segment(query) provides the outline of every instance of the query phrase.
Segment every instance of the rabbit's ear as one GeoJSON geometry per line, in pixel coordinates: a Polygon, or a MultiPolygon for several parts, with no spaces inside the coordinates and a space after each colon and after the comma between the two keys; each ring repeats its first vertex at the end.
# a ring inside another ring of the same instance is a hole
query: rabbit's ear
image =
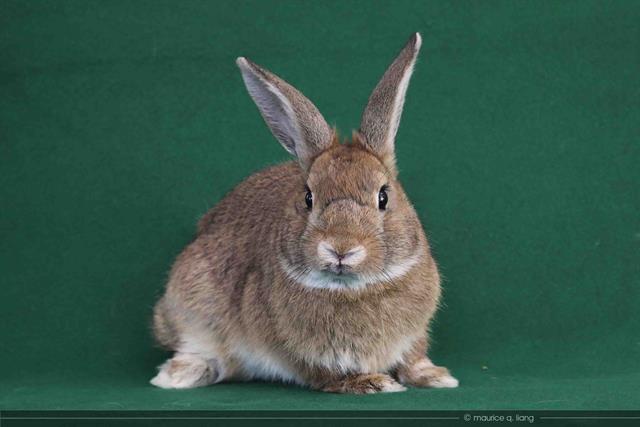
{"type": "Polygon", "coordinates": [[[283,80],[245,58],[239,57],[236,62],[241,71],[243,79],[249,93],[257,105],[262,116],[274,135],[289,153],[297,157],[304,168],[308,168],[313,158],[322,151],[331,145],[334,133],[316,107],[300,92],[283,80]]]}
{"type": "Polygon", "coordinates": [[[388,167],[395,171],[394,143],[402,112],[408,85],[421,44],[421,37],[419,33],[414,33],[410,39],[380,80],[370,97],[361,120],[360,134],[364,137],[365,142],[374,152],[380,156],[388,167]]]}

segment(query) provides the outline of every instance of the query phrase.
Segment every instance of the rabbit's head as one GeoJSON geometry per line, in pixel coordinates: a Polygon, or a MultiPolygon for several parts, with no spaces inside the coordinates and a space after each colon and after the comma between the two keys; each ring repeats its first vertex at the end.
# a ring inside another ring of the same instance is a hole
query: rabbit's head
{"type": "Polygon", "coordinates": [[[237,62],[248,90],[273,133],[287,151],[297,157],[302,171],[303,181],[294,193],[283,196],[289,204],[288,234],[281,244],[283,269],[307,287],[357,289],[374,283],[391,281],[407,271],[418,262],[421,226],[397,178],[394,150],[394,143],[402,111],[407,88],[421,43],[420,35],[416,33],[410,39],[374,89],[363,114],[360,128],[347,143],[340,143],[335,133],[312,103],[288,83],[244,58],[238,58],[237,62]]]}

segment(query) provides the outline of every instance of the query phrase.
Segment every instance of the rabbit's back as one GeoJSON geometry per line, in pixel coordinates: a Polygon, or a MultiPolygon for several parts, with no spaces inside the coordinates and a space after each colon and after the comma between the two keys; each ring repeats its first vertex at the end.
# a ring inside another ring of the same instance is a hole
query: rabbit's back
{"type": "Polygon", "coordinates": [[[232,335],[241,329],[243,312],[243,300],[249,296],[254,300],[257,288],[274,276],[278,236],[283,228],[284,198],[298,187],[304,188],[302,173],[298,165],[292,161],[256,172],[238,185],[199,220],[197,235],[193,242],[186,247],[176,260],[171,271],[165,294],[157,303],[154,312],[153,330],[157,341],[165,347],[176,350],[186,329],[191,329],[194,323],[204,324],[206,328],[218,329],[222,335],[232,335]]]}
{"type": "Polygon", "coordinates": [[[206,234],[220,238],[247,236],[248,240],[257,233],[268,233],[282,216],[283,208],[290,192],[297,187],[303,188],[304,182],[302,171],[296,162],[291,161],[264,169],[251,175],[238,185],[202,217],[198,224],[198,235],[206,234]]]}

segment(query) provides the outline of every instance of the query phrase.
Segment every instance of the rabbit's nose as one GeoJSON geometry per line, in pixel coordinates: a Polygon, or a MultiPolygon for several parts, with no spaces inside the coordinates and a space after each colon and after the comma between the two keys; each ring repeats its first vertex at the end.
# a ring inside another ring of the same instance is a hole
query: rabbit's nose
{"type": "Polygon", "coordinates": [[[367,252],[363,245],[354,246],[346,250],[340,248],[336,249],[332,244],[325,240],[323,240],[318,245],[318,257],[324,262],[334,266],[340,266],[353,267],[361,263],[366,257],[367,252]]]}

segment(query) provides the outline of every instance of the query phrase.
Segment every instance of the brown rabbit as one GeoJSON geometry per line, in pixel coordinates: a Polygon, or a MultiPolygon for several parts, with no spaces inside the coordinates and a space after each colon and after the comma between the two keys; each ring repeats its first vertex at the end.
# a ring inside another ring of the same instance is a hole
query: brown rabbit
{"type": "Polygon", "coordinates": [[[341,144],[316,107],[291,85],[243,57],[236,59],[247,88],[277,140],[298,160],[262,170],[242,182],[200,221],[196,239],[185,249],[174,264],[165,293],[154,309],[154,332],[158,341],[176,354],[161,366],[151,383],[162,388],[190,388],[231,380],[263,379],[290,382],[329,392],[352,393],[392,392],[405,390],[403,384],[421,387],[456,387],[459,383],[445,368],[436,366],[426,357],[428,325],[436,310],[441,292],[439,274],[417,215],[397,179],[394,144],[407,88],[422,40],[418,33],[413,35],[374,89],[363,115],[361,127],[348,143],[341,144]]]}

